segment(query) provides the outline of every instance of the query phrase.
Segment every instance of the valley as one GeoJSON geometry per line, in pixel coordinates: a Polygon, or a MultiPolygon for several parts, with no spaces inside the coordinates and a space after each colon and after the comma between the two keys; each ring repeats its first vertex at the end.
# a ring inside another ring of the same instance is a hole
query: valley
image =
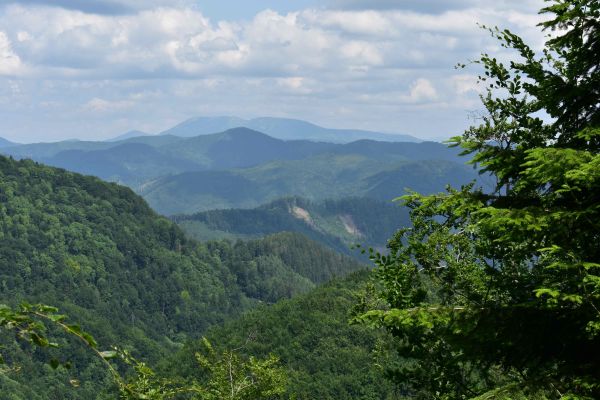
{"type": "MultiPolygon", "coordinates": [[[[327,348],[310,350],[302,344],[297,350],[324,352],[320,361],[286,349],[261,337],[256,343],[261,348],[247,347],[243,354],[265,356],[276,351],[285,365],[298,371],[292,374],[289,389],[310,397],[345,393],[341,398],[350,398],[356,389],[390,397],[394,388],[355,380],[358,365],[365,361],[381,336],[361,328],[346,327],[352,293],[366,283],[370,261],[355,245],[385,251],[387,240],[398,228],[408,223],[407,211],[390,201],[394,196],[385,186],[412,185],[430,191],[444,189],[438,182],[467,180],[473,177],[458,161],[456,153],[437,143],[387,143],[366,140],[344,144],[301,140],[285,141],[245,128],[234,128],[223,132],[192,137],[134,135],[116,141],[39,143],[5,147],[0,151],[22,161],[1,158],[2,227],[3,239],[0,248],[0,277],[3,299],[13,306],[23,301],[51,304],[77,319],[99,342],[123,346],[146,360],[182,377],[196,374],[189,358],[196,340],[207,334],[221,350],[235,344],[234,332],[243,333],[244,329],[217,328],[224,323],[235,324],[246,311],[257,310],[243,318],[255,324],[274,324],[261,330],[279,329],[284,337],[287,328],[308,318],[319,318],[320,324],[311,324],[305,340],[334,340],[327,348]],[[348,367],[317,379],[312,363],[324,363],[351,342],[354,350],[345,351],[348,367]],[[311,315],[319,308],[307,307],[306,302],[334,305],[321,309],[322,317],[311,315]],[[278,317],[278,307],[292,307],[286,318],[278,317]],[[326,339],[334,332],[344,332],[339,339],[326,339]],[[176,361],[167,354],[175,352],[183,359],[176,361]]],[[[34,396],[28,387],[40,387],[47,378],[57,382],[53,392],[60,396],[93,396],[110,399],[112,388],[105,370],[95,379],[85,378],[100,373],[91,356],[61,339],[61,357],[75,363],[71,371],[59,369],[39,374],[42,363],[59,354],[56,350],[32,359],[14,340],[5,337],[24,373],[2,377],[17,396],[34,396]],[[64,376],[87,383],[81,388],[71,388],[64,376]]]]}
{"type": "Polygon", "coordinates": [[[0,1],[0,400],[600,400],[600,2],[596,0],[556,0],[517,2],[353,1],[220,1],[167,0],[0,1]]]}

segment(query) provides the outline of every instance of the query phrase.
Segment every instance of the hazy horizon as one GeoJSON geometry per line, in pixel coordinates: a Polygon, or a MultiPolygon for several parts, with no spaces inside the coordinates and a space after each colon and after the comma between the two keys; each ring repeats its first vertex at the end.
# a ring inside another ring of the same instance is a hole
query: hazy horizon
{"type": "Polygon", "coordinates": [[[542,46],[543,36],[535,26],[542,0],[495,1],[331,0],[327,1],[301,0],[282,2],[264,0],[235,4],[215,1],[31,0],[17,2],[0,0],[0,137],[20,143],[66,140],[107,140],[133,129],[156,134],[192,117],[235,116],[247,119],[267,116],[300,119],[329,128],[343,128],[412,135],[421,139],[439,140],[461,133],[469,124],[472,113],[480,108],[476,66],[456,71],[455,64],[476,58],[482,50],[507,56],[477,23],[512,29],[535,46],[542,46]]]}

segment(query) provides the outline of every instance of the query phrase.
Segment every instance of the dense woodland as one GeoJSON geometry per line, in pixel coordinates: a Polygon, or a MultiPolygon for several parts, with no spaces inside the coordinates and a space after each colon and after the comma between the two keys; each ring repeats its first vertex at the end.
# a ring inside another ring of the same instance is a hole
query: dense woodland
{"type": "MultiPolygon", "coordinates": [[[[555,0],[541,11],[548,18],[540,27],[552,32],[540,55],[510,31],[483,27],[515,56],[507,65],[487,53],[473,63],[482,69],[480,82],[488,88],[482,99],[485,110],[481,122],[450,141],[486,179],[443,190],[454,164],[443,157],[433,162],[402,160],[370,142],[344,144],[342,154],[312,154],[300,159],[273,160],[235,170],[190,171],[161,178],[145,189],[168,188],[147,199],[173,204],[177,186],[196,181],[190,200],[203,201],[205,178],[224,184],[223,176],[235,176],[240,196],[262,186],[264,191],[245,206],[286,195],[272,187],[309,183],[320,167],[330,173],[307,189],[335,199],[341,188],[323,188],[335,181],[385,193],[383,197],[403,194],[397,177],[410,177],[417,190],[401,196],[408,211],[386,210],[399,224],[384,248],[367,251],[376,268],[371,271],[354,259],[334,251],[349,243],[336,223],[351,221],[368,239],[378,243],[390,225],[371,230],[373,199],[349,199],[318,203],[294,196],[250,210],[211,211],[173,218],[193,235],[230,238],[202,242],[189,238],[175,222],[160,215],[129,188],[30,161],[0,157],[0,396],[9,399],[216,399],[399,399],[599,399],[600,395],[600,6],[596,0],[555,0]],[[362,153],[346,149],[365,146],[362,153]],[[388,156],[386,170],[378,169],[388,156]],[[372,152],[383,151],[377,161],[372,152]]],[[[196,141],[220,140],[217,135],[196,141]]]]}
{"type": "MultiPolygon", "coordinates": [[[[383,370],[376,365],[377,351],[389,338],[382,331],[374,331],[361,326],[348,324],[350,312],[357,300],[356,292],[364,286],[368,276],[367,271],[360,271],[342,280],[336,279],[307,294],[288,300],[281,301],[270,307],[258,307],[238,319],[232,320],[221,326],[210,328],[206,335],[220,349],[238,349],[243,354],[265,357],[272,353],[277,354],[288,369],[287,393],[293,393],[296,399],[398,399],[400,395],[393,383],[382,379],[383,370]]],[[[202,343],[198,341],[191,341],[162,367],[164,371],[186,379],[199,378],[193,354],[201,349],[202,343]]]]}
{"type": "Polygon", "coordinates": [[[214,210],[188,215],[177,215],[172,218],[188,235],[199,240],[226,239],[244,239],[255,238],[278,232],[298,232],[341,253],[360,258],[361,253],[355,249],[355,245],[384,249],[388,239],[400,226],[404,226],[409,222],[408,211],[394,203],[368,198],[348,198],[316,202],[298,197],[291,197],[277,200],[253,209],[236,209],[214,210]]]}
{"type": "MultiPolygon", "coordinates": [[[[75,317],[100,343],[122,345],[146,360],[155,361],[184,344],[186,339],[199,336],[209,327],[262,302],[271,302],[309,291],[317,284],[363,267],[357,262],[333,252],[304,237],[293,233],[279,234],[243,243],[233,243],[227,241],[200,243],[187,239],[175,224],[153,212],[144,201],[127,188],[32,162],[0,158],[1,225],[0,274],[3,301],[12,307],[23,301],[31,303],[41,302],[59,307],[62,312],[75,317]]],[[[20,372],[1,376],[28,393],[27,387],[41,387],[49,377],[42,373],[43,367],[17,350],[18,346],[8,333],[2,332],[15,353],[5,357],[8,362],[23,360],[20,372]]],[[[72,360],[76,368],[68,372],[87,384],[92,392],[98,390],[98,365],[88,361],[83,353],[72,360]]],[[[80,398],[85,388],[69,395],[65,371],[51,373],[56,390],[52,396],[80,398]],[[62,374],[63,380],[53,374],[62,374]]]]}

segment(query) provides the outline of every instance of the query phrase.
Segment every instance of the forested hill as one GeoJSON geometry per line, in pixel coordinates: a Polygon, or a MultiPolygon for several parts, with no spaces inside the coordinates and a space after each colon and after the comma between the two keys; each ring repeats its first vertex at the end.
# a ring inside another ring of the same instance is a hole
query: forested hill
{"type": "MultiPolygon", "coordinates": [[[[175,348],[187,338],[199,335],[208,327],[255,305],[260,300],[269,302],[309,290],[317,283],[361,266],[326,249],[300,236],[283,235],[280,242],[277,236],[243,246],[221,241],[203,244],[187,239],[175,224],[152,211],[145,202],[128,188],[29,161],[16,161],[0,156],[0,303],[41,302],[59,307],[93,334],[99,343],[124,345],[146,360],[156,359],[175,348]],[[304,258],[304,252],[287,251],[291,242],[312,255],[304,258]]],[[[3,337],[24,369],[14,377],[15,393],[27,393],[25,387],[36,387],[49,378],[56,388],[54,398],[90,398],[102,376],[79,354],[74,355],[75,369],[68,373],[47,371],[18,351],[14,339],[3,337]],[[67,376],[43,377],[47,374],[72,374],[92,385],[69,396],[67,376]]],[[[41,398],[24,395],[20,398],[41,398]]]]}
{"type": "Polygon", "coordinates": [[[230,208],[253,208],[283,197],[300,196],[318,201],[351,197],[367,197],[388,201],[401,194],[405,187],[427,193],[442,191],[447,183],[456,186],[470,182],[477,177],[458,155],[459,151],[439,143],[429,142],[416,143],[400,142],[394,143],[365,140],[341,144],[296,140],[288,141],[277,139],[247,128],[235,128],[220,133],[183,138],[170,135],[136,137],[113,142],[70,141],[19,145],[0,149],[0,153],[19,158],[28,158],[50,165],[128,185],[147,200],[152,208],[162,214],[169,215],[230,208]]]}
{"type": "MultiPolygon", "coordinates": [[[[243,353],[257,357],[263,357],[271,353],[277,354],[285,365],[289,376],[288,393],[293,393],[296,399],[334,399],[338,400],[361,399],[401,399],[392,384],[383,377],[380,362],[390,362],[399,358],[375,361],[373,351],[388,338],[383,333],[360,326],[349,324],[350,312],[357,300],[355,293],[366,286],[369,275],[364,269],[345,278],[334,280],[304,295],[280,302],[270,307],[259,307],[236,319],[210,329],[207,334],[212,343],[222,349],[238,349],[243,353]]],[[[201,350],[201,341],[191,341],[164,364],[163,368],[166,373],[187,379],[198,376],[198,370],[195,366],[194,354],[201,350]]]]}
{"type": "Polygon", "coordinates": [[[369,198],[347,198],[336,200],[328,200],[317,202],[298,197],[290,197],[277,200],[253,209],[231,209],[206,211],[190,215],[178,215],[171,218],[176,222],[192,237],[202,240],[229,238],[230,239],[244,239],[261,237],[266,235],[284,231],[298,232],[338,251],[357,257],[359,252],[350,248],[357,244],[379,248],[385,247],[388,239],[400,226],[406,226],[409,220],[407,209],[393,203],[369,198]]]}
{"type": "Polygon", "coordinates": [[[239,208],[253,208],[283,197],[298,196],[317,201],[350,197],[367,197],[388,201],[403,194],[405,188],[431,193],[443,191],[446,184],[460,186],[478,178],[470,167],[456,162],[442,160],[392,161],[375,157],[369,157],[356,154],[321,154],[301,160],[274,161],[249,168],[220,171],[190,171],[149,182],[139,190],[142,195],[156,211],[166,215],[192,213],[214,209],[239,208]]]}
{"type": "Polygon", "coordinates": [[[274,161],[289,160],[300,160],[324,153],[342,155],[354,154],[389,161],[421,160],[425,159],[457,161],[457,151],[434,142],[414,143],[403,142],[393,143],[366,140],[345,144],[337,144],[304,140],[280,140],[249,128],[234,128],[222,132],[185,138],[170,135],[133,137],[112,141],[97,142],[72,140],[50,143],[39,143],[5,146],[0,143],[1,153],[18,158],[30,158],[36,161],[136,187],[149,180],[172,174],[191,171],[220,170],[250,167],[274,161]]]}

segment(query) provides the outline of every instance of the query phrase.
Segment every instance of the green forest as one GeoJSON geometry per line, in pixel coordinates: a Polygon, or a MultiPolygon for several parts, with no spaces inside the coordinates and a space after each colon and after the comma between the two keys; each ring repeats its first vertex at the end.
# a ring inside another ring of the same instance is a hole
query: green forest
{"type": "Polygon", "coordinates": [[[190,236],[199,240],[230,239],[249,239],[279,232],[298,232],[341,253],[360,258],[362,254],[354,248],[358,244],[379,249],[384,249],[388,239],[401,226],[405,226],[410,222],[406,208],[399,207],[393,203],[365,197],[350,197],[337,200],[327,200],[316,202],[299,197],[290,197],[277,200],[252,209],[235,209],[213,210],[192,214],[175,215],[171,218],[190,236]]]}
{"type": "Polygon", "coordinates": [[[234,128],[223,132],[192,137],[165,135],[136,137],[114,142],[69,141],[18,145],[1,148],[0,153],[17,158],[26,158],[129,186],[144,198],[155,211],[167,215],[233,208],[255,208],[282,198],[298,196],[314,201],[339,200],[349,197],[363,197],[389,202],[408,187],[428,193],[436,192],[446,184],[458,185],[467,183],[477,177],[472,169],[464,165],[458,151],[439,143],[429,142],[418,143],[404,142],[393,143],[364,140],[341,144],[303,140],[283,141],[247,128],[234,128]]]}
{"type": "MultiPolygon", "coordinates": [[[[289,148],[276,141],[276,151],[291,151],[287,159],[245,160],[233,169],[178,172],[159,178],[143,190],[146,200],[129,188],[27,159],[0,158],[0,399],[83,399],[441,399],[596,399],[600,397],[600,8],[597,0],[547,0],[539,27],[548,34],[542,51],[534,50],[512,31],[482,26],[512,58],[507,61],[490,54],[456,67],[478,70],[484,114],[471,127],[448,142],[450,158],[460,151],[468,165],[458,167],[444,155],[431,163],[415,154],[417,143],[407,151],[417,158],[400,160],[401,142],[376,157],[385,146],[359,141],[314,154],[312,144],[289,148]],[[170,218],[158,214],[186,211],[186,201],[201,202],[212,198],[219,208],[170,218]],[[207,179],[221,181],[222,197],[203,191],[207,179]],[[279,187],[307,186],[306,192],[289,195],[279,187]],[[342,184],[360,189],[350,194],[332,184],[343,176],[342,184]],[[231,199],[248,208],[223,210],[231,199]],[[320,169],[328,172],[322,180],[311,179],[320,169]],[[183,188],[188,180],[198,180],[191,190],[183,188]],[[247,184],[250,174],[261,191],[247,184]],[[415,182],[408,192],[399,183],[415,182]],[[347,148],[366,146],[361,154],[347,148]],[[395,205],[383,202],[399,195],[395,205]],[[471,167],[482,177],[473,179],[471,167]]],[[[220,139],[209,134],[198,142],[220,139]]]]}
{"type": "MultiPolygon", "coordinates": [[[[270,303],[312,290],[317,284],[365,267],[354,260],[336,253],[298,234],[282,233],[247,242],[218,241],[201,243],[188,239],[174,223],[158,215],[128,188],[28,161],[18,161],[2,158],[0,164],[1,216],[0,277],[3,301],[13,308],[22,302],[51,304],[77,320],[100,343],[122,345],[134,354],[142,354],[146,361],[157,361],[182,346],[188,339],[200,337],[207,328],[262,303],[270,303]]],[[[81,352],[70,358],[58,351],[29,358],[10,332],[1,331],[12,350],[3,359],[10,364],[20,359],[18,373],[1,375],[22,390],[42,384],[55,375],[55,397],[74,398],[95,393],[102,381],[89,378],[99,373],[98,366],[81,352]],[[69,380],[57,378],[66,371],[53,371],[49,376],[37,361],[54,358],[70,360],[74,367],[69,373],[89,386],[68,395],[69,380]]]]}

